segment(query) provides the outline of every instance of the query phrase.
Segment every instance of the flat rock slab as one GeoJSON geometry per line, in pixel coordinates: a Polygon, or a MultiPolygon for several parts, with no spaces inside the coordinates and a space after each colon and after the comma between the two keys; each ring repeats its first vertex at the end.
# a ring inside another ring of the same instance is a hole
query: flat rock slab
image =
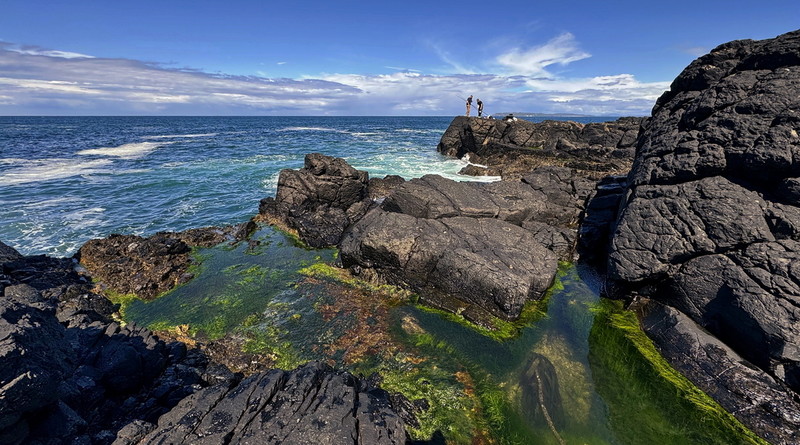
{"type": "Polygon", "coordinates": [[[333,445],[346,444],[383,445],[406,444],[406,435],[402,420],[392,411],[387,392],[370,387],[349,373],[335,371],[326,365],[313,362],[292,371],[275,370],[253,375],[232,388],[222,385],[207,388],[185,399],[170,412],[161,417],[154,431],[137,441],[120,440],[116,443],[160,444],[173,443],[212,444],[235,443],[333,445]]]}

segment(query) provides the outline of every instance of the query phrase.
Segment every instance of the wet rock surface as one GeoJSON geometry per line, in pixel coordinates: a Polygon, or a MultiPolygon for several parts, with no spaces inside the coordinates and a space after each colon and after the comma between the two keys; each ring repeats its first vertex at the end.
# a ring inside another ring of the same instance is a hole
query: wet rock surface
{"type": "MultiPolygon", "coordinates": [[[[800,311],[800,276],[797,270],[800,234],[800,204],[794,192],[800,165],[796,162],[800,141],[800,30],[765,41],[740,40],[724,44],[690,64],[674,81],[670,90],[658,100],[649,124],[640,135],[628,187],[612,242],[608,266],[610,281],[620,291],[637,292],[680,310],[742,357],[774,378],[778,388],[784,384],[795,391],[769,407],[778,417],[791,418],[797,407],[790,402],[800,388],[800,311]]],[[[757,424],[747,424],[761,435],[775,434],[757,424]]],[[[742,406],[729,408],[734,414],[750,408],[746,402],[742,406]]]]}
{"type": "Polygon", "coordinates": [[[82,246],[75,256],[94,278],[100,281],[100,286],[120,294],[133,294],[142,299],[149,300],[191,279],[192,275],[188,271],[191,264],[190,254],[192,247],[210,247],[228,241],[242,240],[256,225],[251,222],[235,226],[192,229],[182,232],[161,232],[146,238],[134,235],[125,235],[113,234],[106,238],[90,240],[82,246]]]}
{"type": "Polygon", "coordinates": [[[437,150],[444,155],[466,159],[475,164],[464,169],[461,174],[501,176],[508,178],[520,177],[535,168],[548,165],[569,167],[581,171],[583,175],[596,179],[613,173],[626,173],[630,166],[640,126],[646,122],[646,118],[628,117],[611,122],[583,124],[569,121],[545,121],[537,124],[521,119],[509,120],[474,118],[459,116],[454,119],[442,137],[437,150]]]}
{"type": "Polygon", "coordinates": [[[729,411],[733,413],[772,444],[788,445],[800,442],[800,409],[782,384],[770,376],[755,369],[721,341],[704,330],[683,313],[673,308],[645,298],[634,306],[640,314],[643,329],[654,342],[667,360],[678,370],[729,411]]]}
{"type": "Polygon", "coordinates": [[[130,440],[139,430],[116,442],[122,444],[194,443],[199,444],[244,443],[280,444],[285,443],[308,444],[406,444],[406,435],[402,420],[392,409],[388,393],[376,388],[348,373],[335,371],[326,365],[313,362],[291,371],[274,370],[253,375],[234,386],[219,385],[205,389],[185,399],[171,412],[161,417],[154,430],[139,440],[130,440]]]}

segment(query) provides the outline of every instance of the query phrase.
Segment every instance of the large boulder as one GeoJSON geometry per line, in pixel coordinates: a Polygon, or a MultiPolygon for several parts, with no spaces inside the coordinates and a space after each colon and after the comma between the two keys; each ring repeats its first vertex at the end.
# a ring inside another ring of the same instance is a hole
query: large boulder
{"type": "Polygon", "coordinates": [[[230,443],[297,444],[337,445],[345,443],[352,444],[386,445],[406,443],[405,429],[402,421],[392,409],[389,394],[348,373],[335,371],[326,365],[313,362],[292,371],[274,370],[253,375],[235,386],[219,385],[205,389],[185,399],[174,409],[160,418],[157,427],[145,437],[121,440],[116,443],[160,444],[169,443],[215,444],[230,443]]]}
{"type": "Polygon", "coordinates": [[[312,247],[326,247],[338,244],[345,229],[367,211],[369,178],[367,172],[357,170],[348,164],[344,159],[327,156],[317,153],[306,154],[304,167],[298,170],[286,169],[280,171],[276,196],[263,199],[260,204],[259,215],[262,220],[277,223],[297,232],[302,240],[312,247]]]}
{"type": "Polygon", "coordinates": [[[797,267],[800,251],[800,201],[796,192],[800,166],[800,30],[762,41],[741,40],[724,44],[690,64],[657,102],[650,122],[640,135],[626,193],[611,244],[608,268],[612,287],[622,291],[635,291],[678,309],[741,356],[795,391],[800,390],[800,273],[797,267]]]}
{"type": "Polygon", "coordinates": [[[441,138],[437,150],[444,155],[466,159],[483,167],[472,165],[461,172],[476,175],[501,175],[508,178],[520,176],[534,168],[545,165],[566,166],[584,171],[584,175],[597,179],[607,174],[625,172],[629,167],[640,126],[645,122],[645,118],[627,117],[611,122],[582,124],[577,122],[547,120],[538,124],[522,119],[506,119],[502,120],[459,116],[454,119],[441,138]]]}
{"type": "Polygon", "coordinates": [[[415,289],[427,303],[452,310],[444,301],[450,296],[506,319],[517,319],[526,300],[539,298],[552,282],[557,266],[557,256],[536,241],[532,233],[518,226],[493,218],[450,217],[435,219],[419,218],[405,214],[374,209],[352,227],[345,235],[341,244],[342,263],[347,267],[369,268],[385,281],[415,289]]]}
{"type": "Polygon", "coordinates": [[[553,280],[559,260],[574,260],[577,229],[585,204],[594,191],[594,184],[570,168],[547,166],[530,171],[520,178],[488,183],[458,182],[432,174],[401,183],[381,203],[347,229],[340,244],[342,263],[358,274],[414,289],[425,303],[459,314],[476,323],[489,326],[487,314],[506,319],[517,319],[525,302],[540,298],[553,280]]]}

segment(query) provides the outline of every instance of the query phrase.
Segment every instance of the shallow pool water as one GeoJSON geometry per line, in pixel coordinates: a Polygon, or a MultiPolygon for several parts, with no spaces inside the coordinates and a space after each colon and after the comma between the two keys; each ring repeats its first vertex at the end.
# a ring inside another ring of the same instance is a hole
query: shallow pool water
{"type": "Polygon", "coordinates": [[[689,400],[630,338],[636,324],[617,303],[598,298],[599,278],[581,268],[564,264],[546,302],[546,312],[521,328],[515,338],[499,342],[472,327],[416,305],[414,297],[386,286],[378,287],[352,280],[344,272],[318,264],[331,263],[337,254],[332,250],[310,250],[299,247],[283,234],[264,226],[247,242],[196,251],[202,263],[192,281],[150,303],[136,301],[125,308],[124,318],[162,330],[188,324],[191,334],[212,340],[233,334],[245,338],[244,349],[272,360],[272,365],[289,368],[309,360],[320,360],[366,375],[378,371],[387,390],[402,393],[418,407],[419,424],[409,427],[413,436],[426,439],[439,429],[450,443],[589,444],[721,444],[756,443],[750,435],[728,417],[689,400]]]}

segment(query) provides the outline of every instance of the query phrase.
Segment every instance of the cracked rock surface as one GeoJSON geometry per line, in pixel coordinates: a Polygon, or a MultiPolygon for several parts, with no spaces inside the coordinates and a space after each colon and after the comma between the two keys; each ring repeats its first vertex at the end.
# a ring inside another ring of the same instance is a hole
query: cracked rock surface
{"type": "MultiPolygon", "coordinates": [[[[117,443],[160,444],[173,443],[218,444],[238,443],[335,445],[342,444],[388,445],[407,443],[403,421],[391,409],[388,393],[374,387],[346,372],[335,371],[327,365],[311,362],[292,371],[274,370],[253,375],[234,386],[219,385],[202,390],[185,399],[173,410],[159,419],[158,426],[146,436],[137,440],[118,440],[117,443]]],[[[140,431],[131,427],[133,435],[140,431]]]]}
{"type": "Polygon", "coordinates": [[[490,183],[456,182],[432,174],[400,184],[378,207],[371,210],[345,232],[340,246],[343,265],[361,273],[371,274],[383,281],[413,289],[427,304],[463,315],[475,323],[484,324],[481,311],[506,319],[517,319],[526,300],[540,298],[552,282],[560,259],[571,260],[574,254],[579,218],[588,198],[594,191],[594,183],[576,175],[573,169],[549,166],[531,171],[518,180],[506,180],[490,183]]]}
{"type": "MultiPolygon", "coordinates": [[[[800,30],[765,41],[744,40],[725,43],[689,65],[657,102],[650,121],[637,140],[636,156],[613,238],[608,265],[609,277],[618,289],[635,291],[681,311],[740,356],[795,392],[800,390],[800,203],[798,192],[800,169],[800,30]]],[[[788,404],[761,408],[777,413],[778,422],[794,422],[789,429],[798,427],[794,416],[780,416],[797,408],[788,404]]],[[[736,412],[736,404],[725,407],[736,412]]]]}

